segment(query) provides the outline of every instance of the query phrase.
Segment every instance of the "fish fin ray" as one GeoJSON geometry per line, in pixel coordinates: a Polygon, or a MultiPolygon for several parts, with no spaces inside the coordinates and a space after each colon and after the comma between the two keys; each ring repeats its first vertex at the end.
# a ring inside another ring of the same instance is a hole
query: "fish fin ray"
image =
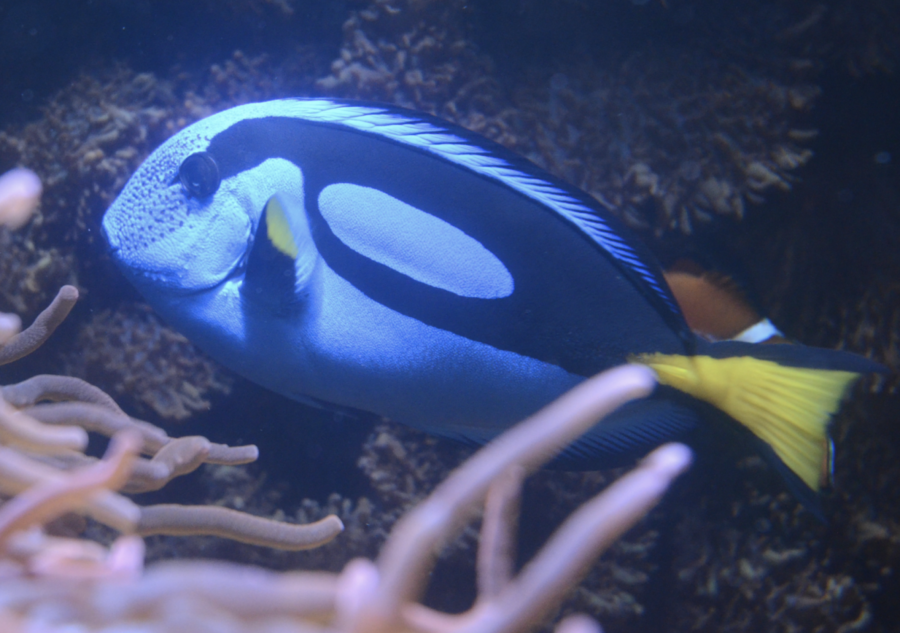
{"type": "Polygon", "coordinates": [[[803,479],[796,474],[778,455],[771,446],[751,433],[757,450],[774,469],[778,472],[788,489],[801,504],[823,523],[827,523],[827,519],[823,508],[822,499],[817,490],[810,488],[803,479]]]}
{"type": "Polygon", "coordinates": [[[318,257],[302,207],[297,208],[298,204],[276,193],[267,201],[247,256],[247,262],[242,291],[244,297],[251,301],[276,305],[281,310],[296,302],[298,291],[306,286],[318,257]]]}
{"type": "Polygon", "coordinates": [[[827,428],[832,416],[836,413],[847,390],[860,376],[860,372],[837,369],[823,369],[785,365],[748,355],[723,358],[654,354],[636,356],[635,361],[648,366],[656,371],[661,384],[668,385],[708,403],[731,416],[769,446],[780,461],[814,492],[820,489],[829,456],[827,428]]]}
{"type": "Polygon", "coordinates": [[[591,470],[621,466],[640,458],[658,446],[666,442],[684,439],[700,422],[700,417],[695,410],[666,398],[653,396],[642,400],[630,402],[608,415],[577,440],[565,448],[549,465],[553,469],[591,470]]]}

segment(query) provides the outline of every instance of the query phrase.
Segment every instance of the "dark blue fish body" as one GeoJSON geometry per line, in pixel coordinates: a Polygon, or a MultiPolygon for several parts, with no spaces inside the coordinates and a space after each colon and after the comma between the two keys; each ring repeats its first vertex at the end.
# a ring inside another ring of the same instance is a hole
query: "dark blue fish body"
{"type": "MultiPolygon", "coordinates": [[[[718,347],[697,340],[687,326],[659,270],[644,248],[600,203],[487,140],[433,118],[393,108],[320,100],[286,100],[237,107],[200,121],[171,138],[142,165],[104,218],[104,229],[120,266],[160,313],[216,359],[254,381],[290,397],[366,410],[443,435],[474,442],[487,440],[594,373],[639,357],[656,369],[661,359],[755,357],[754,345],[718,347]]],[[[680,384],[677,377],[652,398],[625,409],[579,444],[570,455],[591,464],[618,453],[645,449],[693,427],[703,416],[703,407],[691,407],[692,399],[715,400],[680,384]],[[669,397],[676,387],[690,396],[669,397]]],[[[792,351],[766,352],[784,366],[835,369],[848,374],[839,391],[859,372],[873,369],[866,361],[840,353],[812,363],[798,345],[792,351]]]]}

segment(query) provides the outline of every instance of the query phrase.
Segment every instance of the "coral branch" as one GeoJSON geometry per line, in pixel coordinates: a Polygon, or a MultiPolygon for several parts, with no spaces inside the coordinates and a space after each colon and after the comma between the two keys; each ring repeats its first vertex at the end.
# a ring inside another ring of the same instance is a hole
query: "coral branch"
{"type": "Polygon", "coordinates": [[[17,168],[9,171],[0,176],[0,225],[4,225],[13,230],[20,228],[29,220],[40,199],[42,191],[42,183],[36,174],[30,170],[22,168],[17,168]]]}
{"type": "Polygon", "coordinates": [[[151,460],[141,460],[137,463],[132,476],[122,490],[126,492],[134,493],[158,490],[164,486],[172,479],[192,472],[207,460],[211,443],[205,437],[193,436],[174,439],[162,447],[151,460]]]}
{"type": "Polygon", "coordinates": [[[310,524],[298,525],[258,517],[226,508],[210,506],[187,506],[171,504],[142,507],[137,530],[140,535],[163,534],[178,536],[195,535],[212,535],[246,543],[292,551],[318,547],[330,541],[343,530],[343,524],[336,516],[330,515],[319,521],[310,524]]]}
{"type": "MultiPolygon", "coordinates": [[[[68,471],[61,470],[47,464],[36,461],[9,448],[0,446],[0,492],[9,495],[17,495],[32,487],[65,480],[69,475],[68,471]]],[[[106,490],[98,492],[85,501],[80,510],[100,522],[123,532],[132,532],[140,516],[138,506],[128,499],[111,491],[106,490]]],[[[86,463],[81,461],[82,465],[89,466],[96,462],[86,463]]]]}
{"type": "Polygon", "coordinates": [[[78,299],[78,291],[74,286],[66,285],[61,288],[49,306],[39,314],[31,326],[6,341],[0,348],[0,365],[6,364],[19,359],[31,353],[43,344],[68,315],[78,299]]]}
{"type": "Polygon", "coordinates": [[[16,384],[0,387],[0,394],[9,403],[18,408],[22,408],[34,405],[45,400],[57,402],[62,401],[76,401],[99,405],[121,415],[126,415],[110,396],[100,389],[78,378],[66,376],[52,375],[37,375],[16,384]]]}
{"type": "Polygon", "coordinates": [[[596,621],[589,617],[583,614],[574,614],[563,619],[554,629],[554,633],[603,633],[602,629],[596,621]]]}
{"type": "Polygon", "coordinates": [[[140,438],[136,433],[125,431],[113,437],[105,458],[96,464],[82,470],[67,473],[67,477],[47,482],[32,488],[0,506],[0,550],[12,533],[35,524],[45,523],[65,513],[81,507],[90,496],[102,489],[116,489],[124,485],[130,471],[132,461],[140,446],[140,438]]]}
{"type": "Polygon", "coordinates": [[[143,445],[141,452],[155,454],[171,440],[165,431],[148,423],[122,415],[114,413],[103,407],[79,402],[61,402],[63,403],[42,404],[22,410],[35,419],[49,425],[77,425],[89,432],[93,432],[110,437],[120,430],[131,429],[138,431],[142,437],[143,445]]]}
{"type": "MultiPolygon", "coordinates": [[[[337,633],[396,631],[415,633],[510,632],[528,630],[540,621],[606,546],[648,511],[676,475],[685,468],[690,459],[686,448],[671,444],[656,451],[633,471],[577,511],[518,577],[511,578],[511,546],[514,515],[523,476],[551,458],[562,447],[629,398],[646,394],[653,386],[652,375],[643,367],[615,369],[589,381],[494,441],[457,469],[433,494],[394,528],[378,565],[363,559],[352,560],[340,575],[321,573],[276,573],[230,564],[183,561],[161,564],[141,575],[138,540],[120,540],[109,554],[93,543],[28,534],[7,555],[27,559],[32,574],[53,576],[53,586],[20,576],[0,577],[0,588],[7,597],[0,606],[0,621],[17,633],[44,613],[64,614],[63,619],[40,620],[47,631],[77,623],[94,631],[138,623],[147,631],[197,630],[211,619],[234,631],[279,630],[289,632],[333,631],[337,633]],[[437,545],[453,534],[488,495],[481,548],[492,550],[479,555],[480,594],[470,612],[457,616],[438,613],[410,600],[422,590],[437,545]],[[177,627],[170,617],[177,602],[177,627]],[[135,582],[121,583],[123,577],[135,578],[135,582]]],[[[318,545],[332,538],[342,527],[335,516],[308,526],[287,525],[217,507],[200,508],[164,505],[139,509],[138,533],[215,534],[256,544],[296,549],[318,545]]],[[[560,633],[601,633],[598,625],[587,617],[570,617],[557,628],[560,633]]],[[[204,446],[186,437],[181,446],[204,446]]],[[[90,468],[106,467],[108,459],[90,468]]]]}
{"type": "Polygon", "coordinates": [[[513,464],[519,464],[529,472],[535,469],[609,413],[628,400],[648,394],[655,384],[653,374],[637,366],[628,366],[606,372],[584,382],[495,440],[468,460],[435,490],[432,495],[398,523],[379,558],[381,581],[368,604],[362,607],[353,626],[354,630],[373,633],[396,629],[402,605],[415,601],[422,592],[436,545],[445,541],[461,527],[476,504],[482,500],[491,482],[513,464]]]}
{"type": "Polygon", "coordinates": [[[477,563],[478,594],[480,599],[490,599],[500,594],[506,587],[512,577],[515,545],[515,535],[521,497],[521,489],[525,474],[524,469],[514,464],[493,482],[488,491],[480,536],[477,563]]]}
{"type": "MultiPolygon", "coordinates": [[[[126,415],[106,393],[81,380],[44,374],[0,390],[0,492],[16,497],[0,507],[0,518],[7,517],[0,525],[0,542],[25,524],[46,522],[48,516],[74,509],[123,532],[134,532],[140,522],[142,533],[211,534],[255,544],[292,549],[310,549],[331,540],[344,529],[341,521],[333,515],[311,525],[298,525],[269,520],[220,507],[157,506],[145,511],[112,489],[139,492],[158,490],[172,479],[196,470],[203,463],[234,465],[256,461],[259,450],[254,446],[232,447],[213,443],[202,437],[171,438],[161,429],[126,415]],[[99,462],[81,452],[87,445],[87,430],[112,437],[109,456],[99,462]],[[123,438],[127,438],[129,458],[120,457],[123,438]],[[136,457],[137,453],[153,455],[149,460],[136,457]],[[46,399],[57,402],[38,404],[46,399]]],[[[66,540],[45,542],[34,547],[30,562],[46,570],[66,570],[71,547],[95,563],[91,568],[102,576],[122,567],[133,570],[136,547],[123,540],[120,556],[112,551],[108,560],[89,555],[87,541],[66,540]]],[[[29,353],[42,344],[69,312],[78,295],[74,287],[64,287],[32,326],[0,347],[0,358],[8,362],[29,353]]]]}
{"type": "Polygon", "coordinates": [[[71,425],[47,425],[13,408],[0,395],[0,439],[3,443],[15,446],[39,453],[57,453],[67,450],[81,451],[87,446],[88,439],[87,434],[82,428],[71,425]]]}
{"type": "Polygon", "coordinates": [[[4,344],[21,330],[21,320],[16,314],[0,313],[0,350],[4,344]]]}
{"type": "MultiPolygon", "coordinates": [[[[122,429],[132,428],[140,432],[144,441],[142,452],[155,454],[173,441],[163,430],[148,423],[122,414],[117,414],[102,406],[79,402],[67,402],[41,405],[24,410],[33,418],[49,425],[58,425],[75,424],[89,431],[109,436],[122,429]]],[[[207,449],[208,454],[204,462],[231,465],[235,465],[253,462],[258,458],[258,449],[252,445],[234,447],[210,442],[207,449]]]]}
{"type": "Polygon", "coordinates": [[[526,630],[529,623],[540,622],[563,597],[568,588],[580,580],[598,555],[604,551],[657,503],[672,481],[687,468],[691,461],[690,451],[684,445],[672,444],[657,449],[641,462],[638,467],[614,483],[603,493],[580,508],[567,520],[540,552],[505,589],[497,599],[482,606],[466,628],[471,633],[499,633],[526,630]]]}
{"type": "MultiPolygon", "coordinates": [[[[480,592],[475,607],[460,615],[449,616],[416,604],[403,606],[403,619],[410,628],[428,633],[449,633],[463,630],[469,633],[508,633],[527,630],[539,624],[563,598],[566,592],[584,576],[597,557],[655,505],[674,479],[688,467],[691,461],[690,449],[680,444],[670,444],[657,449],[642,461],[638,467],[614,483],[571,515],[542,549],[515,578],[506,583],[500,592],[492,596],[480,592]]],[[[577,623],[580,629],[591,630],[586,620],[577,623]]],[[[479,548],[479,560],[483,557],[481,549],[489,545],[482,541],[479,548]]]]}
{"type": "MultiPolygon", "coordinates": [[[[117,603],[122,621],[131,618],[154,622],[164,621],[175,595],[185,604],[203,605],[199,612],[209,618],[213,613],[217,622],[230,622],[233,631],[280,630],[289,633],[296,631],[312,632],[319,629],[314,623],[326,621],[333,611],[337,577],[333,574],[317,572],[290,572],[280,574],[266,570],[216,561],[171,561],[154,565],[142,580],[139,590],[129,592],[128,587],[117,587],[117,603]],[[268,619],[281,623],[277,629],[254,628],[250,622],[268,619]],[[293,618],[305,623],[304,627],[290,626],[293,618]]],[[[190,628],[188,620],[180,629],[203,630],[203,626],[190,628]]],[[[200,618],[205,617],[199,614],[188,614],[200,618]]]]}

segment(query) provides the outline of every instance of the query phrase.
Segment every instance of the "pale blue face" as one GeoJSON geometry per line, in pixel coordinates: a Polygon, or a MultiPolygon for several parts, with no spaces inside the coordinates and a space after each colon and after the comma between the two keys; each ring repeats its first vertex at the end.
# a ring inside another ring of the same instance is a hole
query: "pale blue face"
{"type": "Polygon", "coordinates": [[[114,258],[129,278],[142,292],[150,294],[185,294],[203,291],[220,285],[239,268],[247,252],[254,230],[266,201],[275,193],[302,197],[303,178],[298,167],[283,159],[271,159],[254,168],[222,180],[210,195],[192,195],[178,176],[185,159],[207,149],[211,138],[234,122],[249,117],[266,115],[265,104],[253,104],[219,113],[192,125],[168,140],[143,163],[108,210],[103,220],[103,228],[114,258]]]}

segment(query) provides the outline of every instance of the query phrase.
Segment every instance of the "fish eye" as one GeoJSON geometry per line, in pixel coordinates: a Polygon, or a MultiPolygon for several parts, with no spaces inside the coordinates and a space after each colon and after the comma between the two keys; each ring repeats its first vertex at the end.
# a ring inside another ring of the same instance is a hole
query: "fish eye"
{"type": "Polygon", "coordinates": [[[218,168],[216,163],[210,154],[206,152],[197,152],[187,157],[182,163],[179,170],[179,179],[182,185],[190,196],[198,198],[204,198],[214,193],[220,185],[220,177],[218,168]]]}

